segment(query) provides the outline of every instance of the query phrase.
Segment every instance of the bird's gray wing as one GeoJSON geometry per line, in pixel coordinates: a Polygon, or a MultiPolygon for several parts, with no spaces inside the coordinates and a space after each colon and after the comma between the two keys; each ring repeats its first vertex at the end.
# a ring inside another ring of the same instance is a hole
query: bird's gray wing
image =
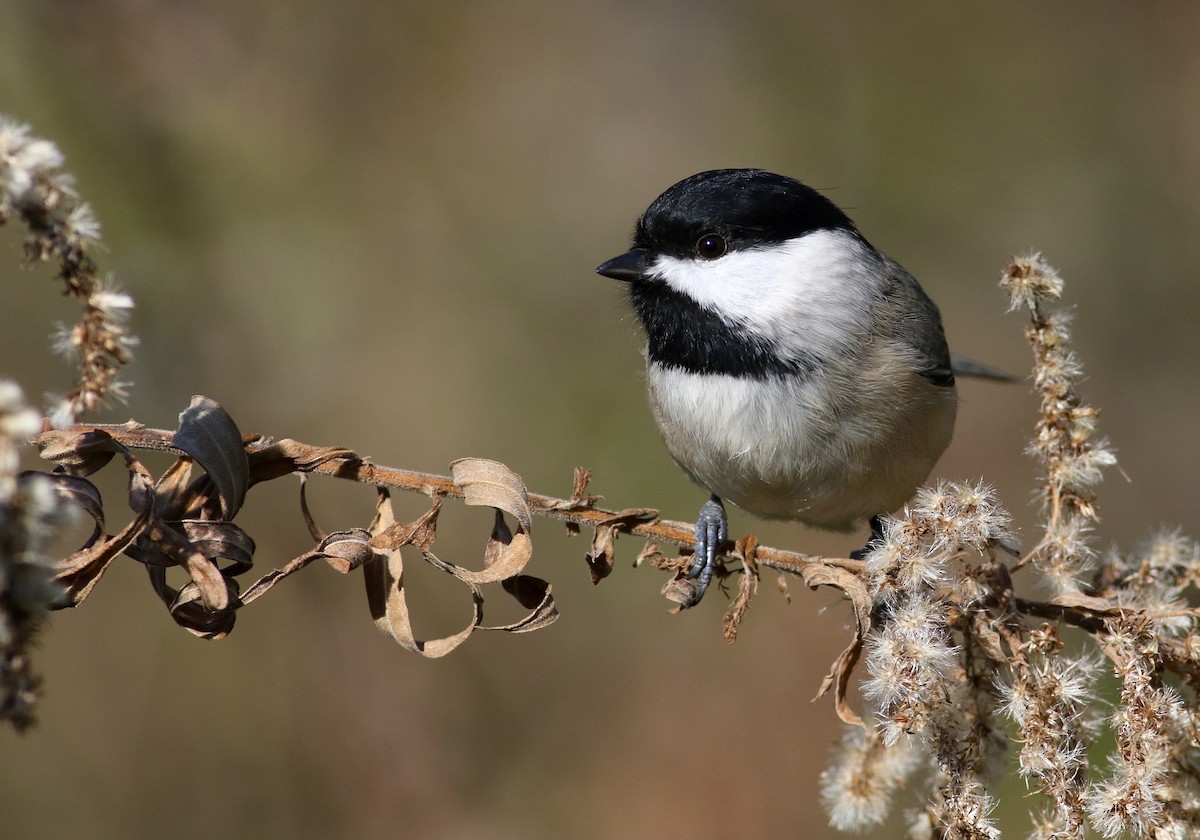
{"type": "Polygon", "coordinates": [[[933,384],[948,387],[954,384],[956,375],[1005,382],[1016,382],[1022,379],[1000,369],[949,351],[947,345],[938,308],[916,281],[902,266],[883,256],[890,277],[883,293],[891,305],[883,308],[899,313],[889,328],[893,339],[907,344],[915,350],[927,364],[920,374],[933,384]]]}
{"type": "Polygon", "coordinates": [[[915,351],[921,363],[920,375],[933,384],[944,387],[953,387],[956,370],[946,340],[938,308],[912,276],[901,266],[881,253],[886,268],[887,280],[882,289],[884,304],[880,308],[881,315],[878,325],[880,334],[915,351]]]}

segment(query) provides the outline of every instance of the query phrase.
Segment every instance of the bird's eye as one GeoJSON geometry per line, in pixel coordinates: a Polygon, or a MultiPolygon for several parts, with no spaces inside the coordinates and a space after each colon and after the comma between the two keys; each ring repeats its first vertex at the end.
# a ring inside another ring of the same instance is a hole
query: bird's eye
{"type": "Polygon", "coordinates": [[[714,260],[725,254],[727,250],[727,244],[724,238],[715,234],[708,234],[701,237],[695,246],[697,255],[705,260],[714,260]]]}

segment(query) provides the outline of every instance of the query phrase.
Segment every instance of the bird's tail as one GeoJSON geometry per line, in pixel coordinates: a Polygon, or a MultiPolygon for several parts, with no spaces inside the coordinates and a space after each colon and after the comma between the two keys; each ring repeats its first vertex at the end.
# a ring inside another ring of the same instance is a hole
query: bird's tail
{"type": "Polygon", "coordinates": [[[971,377],[1004,382],[1019,382],[1024,378],[1016,376],[994,367],[957,354],[951,353],[951,365],[955,376],[971,377]]]}

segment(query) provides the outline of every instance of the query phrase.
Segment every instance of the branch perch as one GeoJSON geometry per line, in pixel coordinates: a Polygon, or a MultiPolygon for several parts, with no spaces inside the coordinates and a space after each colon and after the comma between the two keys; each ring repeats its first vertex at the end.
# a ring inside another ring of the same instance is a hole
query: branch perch
{"type": "MultiPolygon", "coordinates": [[[[464,498],[463,489],[449,476],[377,465],[347,449],[320,447],[288,439],[276,441],[260,436],[248,436],[243,439],[247,456],[264,463],[264,477],[272,477],[296,471],[357,482],[378,487],[460,499],[464,498]]],[[[693,523],[659,519],[654,509],[610,510],[594,506],[594,498],[578,492],[569,499],[527,492],[528,505],[531,513],[583,527],[604,527],[616,522],[627,522],[619,530],[632,536],[694,549],[693,523]]],[[[49,460],[57,460],[45,449],[65,434],[76,435],[94,431],[104,432],[128,449],[168,452],[179,455],[188,454],[174,444],[175,435],[173,431],[151,428],[131,421],[124,424],[79,424],[62,431],[48,430],[34,440],[49,460]]],[[[831,558],[759,545],[755,549],[755,559],[759,565],[792,574],[803,574],[804,567],[817,563],[841,568],[854,573],[862,573],[863,561],[847,558],[831,558]]],[[[729,541],[722,549],[728,555],[735,547],[729,541]]]]}

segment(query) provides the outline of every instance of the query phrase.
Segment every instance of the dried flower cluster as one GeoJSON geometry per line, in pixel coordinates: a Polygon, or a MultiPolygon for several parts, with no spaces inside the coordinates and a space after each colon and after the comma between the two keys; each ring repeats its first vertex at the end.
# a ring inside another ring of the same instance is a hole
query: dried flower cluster
{"type": "Polygon", "coordinates": [[[0,720],[8,719],[20,730],[32,724],[40,679],[32,671],[30,645],[60,589],[53,582],[53,565],[45,546],[70,512],[55,493],[51,481],[39,474],[19,474],[19,447],[42,427],[40,414],[25,405],[20,389],[12,382],[0,380],[0,720]]]}
{"type": "MultiPolygon", "coordinates": [[[[991,490],[981,485],[940,484],[920,491],[903,518],[886,521],[882,543],[867,556],[867,587],[873,602],[873,623],[865,641],[868,678],[863,694],[877,711],[878,728],[884,748],[914,739],[932,765],[933,790],[923,819],[947,837],[998,837],[990,816],[996,804],[987,787],[991,768],[1004,743],[995,735],[995,708],[991,660],[984,648],[996,644],[988,610],[999,601],[1006,584],[994,552],[1010,542],[1008,514],[999,507],[991,490]]],[[[861,828],[877,823],[882,815],[878,808],[863,812],[858,822],[840,818],[845,827],[861,828]]],[[[826,776],[823,792],[826,801],[835,801],[838,793],[826,776]]]]}
{"type": "Polygon", "coordinates": [[[25,247],[27,259],[37,262],[56,261],[67,293],[80,301],[84,310],[74,326],[61,328],[55,349],[74,360],[79,372],[77,383],[67,395],[55,399],[48,413],[53,424],[60,428],[70,424],[84,411],[93,410],[109,397],[124,398],[127,388],[117,377],[119,369],[128,362],[134,341],[126,325],[133,303],[131,296],[117,291],[97,275],[97,266],[88,254],[100,240],[100,226],[89,206],[77,201],[71,176],[61,170],[64,158],[54,143],[33,137],[29,128],[0,114],[0,225],[15,217],[23,223],[28,231],[25,247]]]}
{"type": "Polygon", "coordinates": [[[1013,742],[1018,773],[1039,796],[1033,818],[1032,837],[1082,840],[1093,831],[1104,837],[1182,838],[1200,836],[1200,744],[1197,740],[1197,690],[1200,686],[1200,634],[1186,592],[1200,581],[1200,548],[1177,533],[1165,533],[1131,556],[1114,551],[1098,561],[1088,538],[1097,519],[1094,490],[1103,467],[1116,462],[1106,443],[1094,437],[1097,412],[1081,400],[1075,389],[1082,368],[1070,347],[1067,317],[1047,307],[1062,296],[1063,281],[1039,256],[1014,260],[1001,280],[1015,307],[1030,311],[1035,385],[1043,401],[1031,451],[1041,461],[1047,530],[1040,542],[1020,559],[1007,529],[1008,516],[985,487],[950,485],[921,490],[901,517],[887,522],[882,543],[867,557],[866,586],[873,621],[861,635],[868,673],[862,693],[876,716],[864,733],[844,740],[822,782],[822,796],[834,827],[860,831],[883,823],[900,782],[895,748],[918,754],[903,765],[926,764],[931,772],[906,774],[927,781],[912,810],[910,836],[936,838],[995,838],[996,784],[1013,742]],[[1046,603],[1020,598],[1014,591],[1014,576],[1022,570],[1033,570],[1055,596],[1046,603]],[[1122,688],[1106,720],[1098,687],[1106,656],[1122,688]],[[1059,636],[1062,623],[1084,631],[1091,643],[1070,652],[1059,636]],[[1088,752],[1110,734],[1117,746],[1106,759],[1088,752]],[[1179,676],[1174,686],[1164,677],[1168,671],[1179,676]]]}
{"type": "Polygon", "coordinates": [[[1060,300],[1064,284],[1059,274],[1038,255],[1012,260],[1001,281],[1001,286],[1010,296],[1010,310],[1025,309],[1031,314],[1031,324],[1026,333],[1035,353],[1034,384],[1042,399],[1041,413],[1030,448],[1046,470],[1042,496],[1047,522],[1045,537],[1025,558],[1036,564],[1056,593],[1078,591],[1081,578],[1094,554],[1086,538],[1096,520],[1094,488],[1101,480],[1101,469],[1117,462],[1106,440],[1095,437],[1098,410],[1083,402],[1075,388],[1082,375],[1082,367],[1069,342],[1070,310],[1047,310],[1047,303],[1060,300]]]}

